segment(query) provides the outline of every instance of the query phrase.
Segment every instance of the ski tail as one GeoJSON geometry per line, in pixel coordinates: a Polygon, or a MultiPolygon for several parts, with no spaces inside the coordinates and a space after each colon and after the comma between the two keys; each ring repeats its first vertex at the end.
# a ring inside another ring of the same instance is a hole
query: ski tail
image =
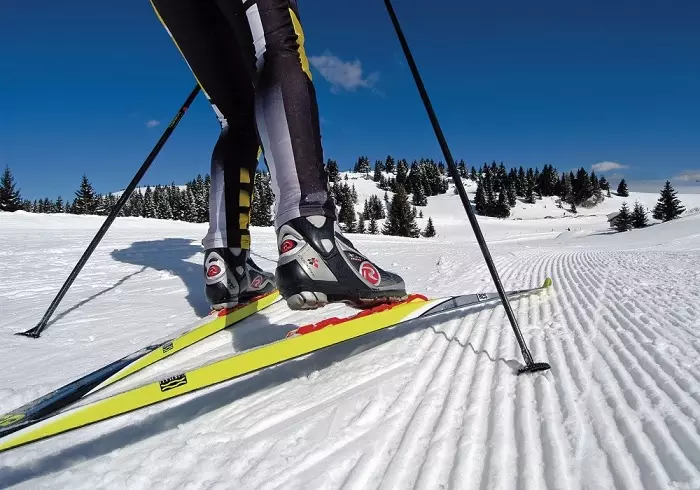
{"type": "MultiPolygon", "coordinates": [[[[412,295],[403,302],[373,308],[370,313],[363,312],[353,317],[332,322],[322,322],[325,326],[273,342],[176,375],[104,398],[91,403],[52,415],[0,442],[0,453],[15,448],[83,427],[176,397],[234,379],[243,375],[259,371],[322,349],[395,326],[411,324],[448,311],[460,309],[488,300],[490,292],[468,295],[428,299],[420,295],[412,295]]],[[[549,288],[552,284],[550,279],[540,287],[508,292],[509,296],[536,292],[549,288]]]]}

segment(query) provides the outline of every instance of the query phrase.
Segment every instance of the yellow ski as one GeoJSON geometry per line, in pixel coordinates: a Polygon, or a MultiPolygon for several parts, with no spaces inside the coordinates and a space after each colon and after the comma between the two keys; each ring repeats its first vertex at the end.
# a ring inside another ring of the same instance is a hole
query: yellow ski
{"type": "MultiPolygon", "coordinates": [[[[324,348],[397,325],[498,298],[496,293],[478,293],[467,295],[428,299],[420,295],[412,295],[404,302],[392,305],[382,305],[348,318],[325,320],[317,324],[300,327],[291,331],[287,338],[246,351],[221,360],[78,407],[63,411],[0,440],[0,453],[21,446],[89,425],[254,372],[299,357],[324,348]]],[[[542,286],[507,292],[508,297],[545,290],[553,284],[548,277],[542,286]]]]}
{"type": "Polygon", "coordinates": [[[200,389],[211,386],[350,339],[397,324],[446,299],[426,300],[419,298],[370,315],[364,316],[306,334],[283,339],[183,373],[96,401],[90,404],[67,410],[15,433],[0,442],[0,452],[82,427],[200,389]]]}

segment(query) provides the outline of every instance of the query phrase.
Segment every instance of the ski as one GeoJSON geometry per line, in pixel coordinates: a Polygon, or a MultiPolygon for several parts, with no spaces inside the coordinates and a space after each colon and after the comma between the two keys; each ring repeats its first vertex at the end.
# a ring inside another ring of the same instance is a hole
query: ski
{"type": "Polygon", "coordinates": [[[186,330],[177,335],[144,347],[118,360],[104,366],[82,377],[5,414],[0,416],[0,438],[29,426],[56,413],[88,395],[96,392],[186,348],[226,328],[236,324],[282,299],[277,289],[235,307],[212,312],[209,316],[192,328],[186,330]]]}
{"type": "MultiPolygon", "coordinates": [[[[293,330],[283,339],[233,355],[221,360],[186,371],[176,375],[113,395],[82,406],[52,414],[33,427],[29,427],[0,442],[0,453],[9,450],[117,416],[249,374],[346,341],[398,325],[405,325],[442,313],[498,298],[498,294],[480,293],[431,299],[416,294],[410,295],[404,302],[378,306],[344,319],[334,318],[293,330]]],[[[545,290],[553,284],[548,277],[540,287],[507,292],[508,297],[545,290]]]]}

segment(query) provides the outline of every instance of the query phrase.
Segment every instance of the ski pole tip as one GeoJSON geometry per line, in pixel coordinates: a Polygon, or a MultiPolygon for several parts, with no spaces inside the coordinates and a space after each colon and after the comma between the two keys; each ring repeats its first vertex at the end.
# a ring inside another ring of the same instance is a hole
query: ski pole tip
{"type": "Polygon", "coordinates": [[[548,363],[544,362],[539,362],[537,363],[532,363],[528,365],[522,367],[518,370],[518,374],[538,372],[548,370],[552,368],[548,363]]]}

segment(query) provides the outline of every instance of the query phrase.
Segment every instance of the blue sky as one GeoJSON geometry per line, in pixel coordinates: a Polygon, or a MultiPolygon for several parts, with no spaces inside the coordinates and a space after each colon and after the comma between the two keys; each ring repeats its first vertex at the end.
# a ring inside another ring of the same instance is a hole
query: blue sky
{"type": "MultiPolygon", "coordinates": [[[[659,0],[566,2],[505,0],[488,2],[394,0],[394,5],[454,157],[474,166],[493,159],[511,166],[540,166],[551,163],[561,171],[604,163],[607,177],[624,176],[630,183],[673,179],[680,184],[700,178],[700,10],[700,2],[659,0]]],[[[100,193],[125,188],[195,83],[191,73],[146,0],[122,0],[118,2],[25,0],[0,3],[0,94],[0,168],[9,165],[25,198],[72,196],[85,172],[100,193]]],[[[344,170],[365,154],[371,162],[388,154],[410,160],[426,157],[443,158],[382,0],[359,0],[351,4],[316,0],[299,0],[321,113],[325,157],[336,159],[344,170]]],[[[200,94],[141,183],[179,183],[209,170],[211,150],[218,134],[218,122],[200,94]]]]}

